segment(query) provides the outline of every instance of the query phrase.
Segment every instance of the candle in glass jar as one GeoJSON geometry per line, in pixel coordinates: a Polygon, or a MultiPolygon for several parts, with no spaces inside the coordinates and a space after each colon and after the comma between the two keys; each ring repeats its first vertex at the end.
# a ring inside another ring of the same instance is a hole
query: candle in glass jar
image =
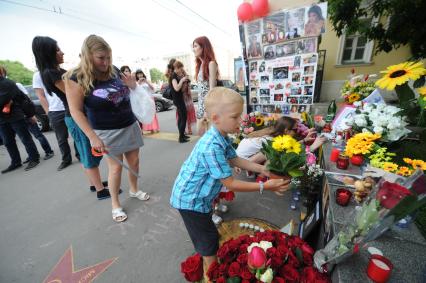
{"type": "Polygon", "coordinates": [[[339,156],[340,152],[341,151],[337,148],[333,148],[330,155],[330,161],[332,162],[336,162],[339,156]]]}
{"type": "Polygon", "coordinates": [[[348,168],[349,164],[349,158],[345,155],[342,153],[340,153],[336,162],[336,167],[342,170],[346,170],[348,168]]]}
{"type": "Polygon", "coordinates": [[[386,258],[382,256],[378,255],[372,255],[369,262],[367,269],[367,274],[369,278],[375,282],[382,283],[387,282],[391,274],[393,267],[392,263],[386,258]]]}
{"type": "Polygon", "coordinates": [[[377,259],[372,259],[372,262],[378,267],[384,270],[390,270],[390,267],[383,262],[377,259]]]}

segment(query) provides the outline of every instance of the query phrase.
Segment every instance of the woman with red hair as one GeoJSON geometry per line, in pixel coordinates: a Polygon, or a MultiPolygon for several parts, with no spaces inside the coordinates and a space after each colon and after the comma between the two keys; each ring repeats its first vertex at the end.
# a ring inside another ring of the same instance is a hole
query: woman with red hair
{"type": "Polygon", "coordinates": [[[205,97],[210,89],[216,86],[219,75],[218,67],[215,56],[213,48],[209,40],[206,36],[202,36],[197,38],[193,42],[193,51],[196,58],[196,62],[195,75],[198,85],[199,91],[198,97],[197,118],[197,125],[198,133],[201,137],[208,128],[208,122],[205,113],[204,101],[205,97]]]}

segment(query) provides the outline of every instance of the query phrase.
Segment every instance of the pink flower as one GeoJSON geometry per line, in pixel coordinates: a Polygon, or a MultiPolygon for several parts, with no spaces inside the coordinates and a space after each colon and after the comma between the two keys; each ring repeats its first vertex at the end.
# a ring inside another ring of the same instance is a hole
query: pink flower
{"type": "Polygon", "coordinates": [[[255,130],[253,129],[255,128],[251,127],[248,129],[250,134],[252,132],[255,130]]]}
{"type": "Polygon", "coordinates": [[[307,164],[310,165],[316,164],[316,156],[312,153],[307,151],[306,154],[306,156],[307,164]]]}
{"type": "Polygon", "coordinates": [[[266,254],[264,250],[260,247],[257,246],[253,247],[251,251],[248,255],[248,266],[253,269],[261,269],[265,267],[266,261],[266,254]]]}
{"type": "Polygon", "coordinates": [[[250,133],[249,128],[244,128],[244,132],[245,134],[249,134],[250,133]]]}

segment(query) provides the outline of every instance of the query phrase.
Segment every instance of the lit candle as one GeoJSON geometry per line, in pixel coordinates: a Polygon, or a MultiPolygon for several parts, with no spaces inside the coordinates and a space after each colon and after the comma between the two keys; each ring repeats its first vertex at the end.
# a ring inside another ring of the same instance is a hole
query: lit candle
{"type": "Polygon", "coordinates": [[[333,148],[330,155],[330,161],[332,162],[336,162],[340,153],[340,150],[337,148],[333,148]]]}

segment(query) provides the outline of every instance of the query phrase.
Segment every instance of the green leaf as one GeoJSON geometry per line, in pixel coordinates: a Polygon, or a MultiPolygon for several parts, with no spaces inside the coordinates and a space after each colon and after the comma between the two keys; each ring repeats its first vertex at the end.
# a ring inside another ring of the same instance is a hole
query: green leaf
{"type": "Polygon", "coordinates": [[[415,98],[415,95],[413,91],[408,85],[408,83],[403,83],[405,84],[397,86],[396,85],[395,90],[398,96],[400,104],[408,101],[415,98]]]}
{"type": "Polygon", "coordinates": [[[241,282],[241,278],[239,277],[231,277],[227,279],[226,282],[227,283],[239,283],[241,282]]]}
{"type": "Polygon", "coordinates": [[[298,169],[291,169],[293,170],[289,170],[288,172],[290,176],[295,177],[299,177],[303,176],[303,171],[302,171],[298,169]]]}
{"type": "Polygon", "coordinates": [[[414,82],[413,86],[414,88],[418,88],[422,87],[425,83],[425,75],[422,76],[414,82]]]}
{"type": "Polygon", "coordinates": [[[295,249],[295,255],[297,259],[301,262],[303,262],[303,254],[301,249],[297,247],[295,249]]]}

